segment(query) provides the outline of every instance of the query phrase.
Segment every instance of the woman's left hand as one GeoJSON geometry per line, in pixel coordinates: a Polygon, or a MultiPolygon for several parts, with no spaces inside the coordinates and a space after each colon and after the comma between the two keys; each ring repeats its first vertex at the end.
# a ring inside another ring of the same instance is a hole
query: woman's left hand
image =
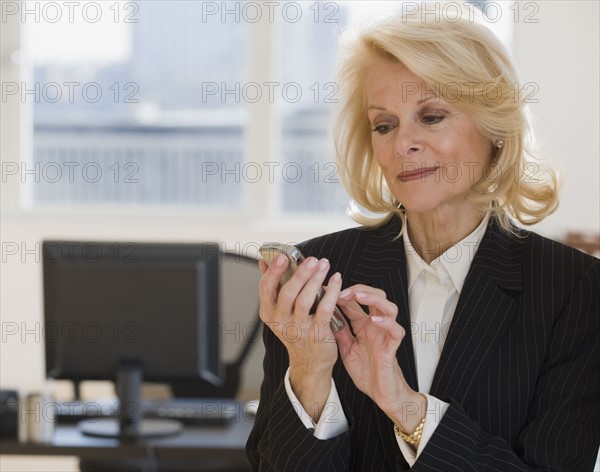
{"type": "Polygon", "coordinates": [[[405,331],[396,321],[398,307],[387,299],[385,292],[366,285],[358,284],[350,287],[341,293],[337,303],[343,310],[351,322],[355,335],[353,336],[347,324],[340,332],[335,333],[344,366],[358,389],[367,395],[397,424],[404,423],[399,417],[406,416],[406,410],[415,412],[415,402],[423,401],[424,396],[410,388],[404,377],[396,358],[396,352],[405,335],[405,331]],[[369,314],[365,313],[360,305],[368,306],[369,314]]]}

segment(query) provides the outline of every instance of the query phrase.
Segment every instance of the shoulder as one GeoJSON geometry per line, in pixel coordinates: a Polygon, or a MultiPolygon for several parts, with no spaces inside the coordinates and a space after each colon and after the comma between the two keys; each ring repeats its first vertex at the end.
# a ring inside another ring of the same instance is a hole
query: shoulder
{"type": "Polygon", "coordinates": [[[339,265],[342,260],[357,259],[362,251],[369,233],[369,229],[363,226],[359,226],[316,237],[298,244],[298,247],[305,257],[312,256],[318,258],[327,258],[330,262],[333,269],[340,270],[339,265]]]}
{"type": "Polygon", "coordinates": [[[393,241],[399,234],[402,225],[398,218],[390,218],[377,226],[359,226],[323,235],[300,243],[298,247],[305,257],[311,256],[319,258],[327,258],[331,263],[332,269],[338,270],[344,273],[354,267],[367,246],[378,245],[384,241],[393,241]]]}
{"type": "Polygon", "coordinates": [[[327,234],[310,239],[303,242],[298,245],[304,255],[331,259],[343,253],[348,257],[348,253],[360,252],[369,239],[385,238],[390,240],[399,234],[400,226],[398,219],[391,218],[377,226],[359,226],[327,234]]]}
{"type": "MultiPolygon", "coordinates": [[[[592,256],[558,241],[544,236],[537,232],[515,227],[517,235],[509,235],[505,233],[495,239],[498,251],[506,251],[522,265],[522,271],[524,288],[537,286],[543,288],[544,292],[551,290],[555,296],[566,296],[579,285],[587,285],[597,291],[600,284],[600,259],[592,256]]],[[[497,253],[497,263],[509,260],[504,256],[497,253]]]]}
{"type": "Polygon", "coordinates": [[[548,271],[556,275],[563,274],[568,274],[575,278],[580,278],[587,270],[598,271],[600,264],[600,259],[585,253],[577,249],[555,240],[541,235],[534,231],[520,230],[523,237],[523,255],[525,263],[535,266],[541,271],[548,271]]]}

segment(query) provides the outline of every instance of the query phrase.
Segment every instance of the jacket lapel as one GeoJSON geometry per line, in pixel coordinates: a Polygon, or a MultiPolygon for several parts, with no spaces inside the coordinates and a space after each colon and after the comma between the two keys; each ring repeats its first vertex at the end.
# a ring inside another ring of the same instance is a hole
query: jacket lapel
{"type": "Polygon", "coordinates": [[[468,401],[470,394],[487,366],[488,359],[497,347],[512,319],[518,311],[518,303],[514,293],[522,291],[523,244],[515,238],[503,233],[492,217],[470,267],[454,314],[429,393],[441,399],[451,397],[463,406],[468,401]]]}
{"type": "MultiPolygon", "coordinates": [[[[361,283],[382,289],[386,292],[388,299],[398,305],[398,313],[397,322],[405,329],[406,334],[397,352],[398,361],[407,382],[413,389],[417,390],[417,379],[412,340],[410,334],[410,320],[408,302],[408,286],[404,244],[402,238],[394,240],[401,230],[401,221],[397,218],[392,218],[389,222],[378,228],[371,230],[358,262],[353,272],[351,284],[361,283]]],[[[387,464],[391,470],[398,470],[398,461],[405,462],[400,456],[395,436],[393,422],[377,407],[375,411],[379,433],[387,464]]]]}

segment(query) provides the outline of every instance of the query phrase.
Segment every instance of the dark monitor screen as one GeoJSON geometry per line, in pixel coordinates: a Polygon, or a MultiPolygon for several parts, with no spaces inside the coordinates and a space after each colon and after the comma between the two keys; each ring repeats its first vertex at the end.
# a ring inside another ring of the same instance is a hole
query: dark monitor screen
{"type": "Polygon", "coordinates": [[[167,382],[171,380],[200,378],[218,387],[223,379],[219,348],[219,246],[215,243],[193,244],[115,243],[44,241],[43,251],[46,370],[48,377],[78,381],[113,379],[120,363],[133,361],[141,365],[144,380],[167,382]]]}

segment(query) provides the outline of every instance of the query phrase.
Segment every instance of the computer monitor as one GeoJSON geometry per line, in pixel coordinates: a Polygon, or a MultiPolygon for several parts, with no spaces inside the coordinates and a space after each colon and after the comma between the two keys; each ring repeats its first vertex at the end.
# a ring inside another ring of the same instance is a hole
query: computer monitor
{"type": "Polygon", "coordinates": [[[209,386],[218,387],[224,383],[224,373],[219,350],[219,247],[217,243],[188,244],[131,243],[76,241],[43,241],[43,259],[46,367],[47,376],[54,379],[83,380],[122,379],[117,389],[123,411],[124,397],[135,402],[141,380],[164,382],[193,379],[200,379],[209,386]]]}

